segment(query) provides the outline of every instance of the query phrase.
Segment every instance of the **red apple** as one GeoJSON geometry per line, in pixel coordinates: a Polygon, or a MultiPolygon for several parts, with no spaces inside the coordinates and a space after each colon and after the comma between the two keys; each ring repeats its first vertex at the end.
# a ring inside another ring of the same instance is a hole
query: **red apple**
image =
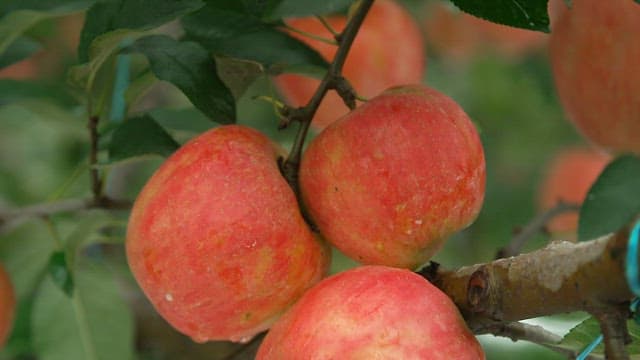
{"type": "Polygon", "coordinates": [[[550,54],[553,72],[558,95],[568,117],[582,134],[593,143],[615,153],[624,152],[640,152],[640,73],[637,69],[640,57],[640,42],[637,35],[640,31],[640,4],[632,0],[574,0],[571,7],[563,12],[553,28],[550,40],[550,54]]]}
{"type": "Polygon", "coordinates": [[[11,331],[15,310],[16,302],[14,290],[9,275],[0,263],[0,348],[3,347],[11,331]]]}
{"type": "Polygon", "coordinates": [[[443,244],[450,235],[466,227],[477,217],[483,201],[485,181],[485,162],[482,145],[474,125],[461,108],[452,99],[432,89],[417,84],[389,89],[326,128],[311,143],[303,155],[300,171],[300,184],[303,200],[324,237],[347,255],[362,263],[409,268],[416,268],[428,260],[443,244]]]}
{"type": "MultiPolygon", "coordinates": [[[[343,74],[350,82],[359,95],[367,98],[372,97],[391,86],[407,83],[419,83],[423,79],[425,67],[425,52],[420,28],[407,10],[393,0],[377,0],[372,6],[355,39],[343,69],[343,74]]],[[[293,74],[285,74],[277,77],[275,83],[289,104],[293,106],[303,106],[309,101],[319,84],[319,80],[293,74]]],[[[319,130],[350,111],[337,94],[331,90],[323,100],[311,126],[319,130]]],[[[287,20],[287,24],[299,30],[333,40],[332,34],[314,17],[287,20]]],[[[338,47],[292,32],[291,34],[313,47],[328,61],[332,60],[338,47]]],[[[346,16],[332,16],[325,19],[337,31],[342,31],[346,24],[346,16]]]]}
{"type": "Polygon", "coordinates": [[[407,270],[376,266],[366,266],[353,269],[327,278],[308,291],[271,329],[262,343],[257,355],[257,360],[336,359],[394,359],[469,360],[484,359],[484,354],[477,340],[469,330],[453,302],[442,292],[422,277],[407,270]]]}
{"type": "Polygon", "coordinates": [[[38,66],[35,58],[28,58],[12,64],[6,67],[0,69],[0,79],[7,79],[22,80],[33,79],[38,76],[38,66]]]}
{"type": "MultiPolygon", "coordinates": [[[[547,169],[541,184],[538,203],[541,210],[547,210],[557,205],[559,201],[580,204],[584,201],[588,191],[611,158],[605,154],[586,148],[578,147],[564,149],[555,155],[547,169]]],[[[548,229],[555,233],[575,232],[578,224],[578,213],[567,213],[555,217],[548,225],[548,229]]]]}
{"type": "Polygon", "coordinates": [[[210,340],[248,341],[253,335],[266,329],[311,286],[322,278],[328,266],[328,251],[314,237],[300,214],[295,195],[281,175],[277,164],[278,150],[266,137],[255,130],[240,126],[224,126],[206,132],[190,141],[169,157],[150,179],[138,196],[132,210],[127,231],[126,252],[130,268],[143,291],[161,315],[174,327],[199,342],[210,340]]]}

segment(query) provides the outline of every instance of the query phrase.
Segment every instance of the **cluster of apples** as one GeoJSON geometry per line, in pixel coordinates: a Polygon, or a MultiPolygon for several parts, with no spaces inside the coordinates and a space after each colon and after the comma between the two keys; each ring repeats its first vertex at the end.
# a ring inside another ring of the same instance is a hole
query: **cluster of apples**
{"type": "MultiPolygon", "coordinates": [[[[199,342],[213,340],[248,341],[259,332],[271,328],[258,353],[258,359],[372,358],[484,359],[483,350],[448,297],[413,271],[436,253],[450,235],[466,227],[476,218],[484,198],[485,162],[482,144],[471,120],[453,100],[426,85],[391,85],[421,82],[424,69],[424,51],[417,40],[418,49],[393,49],[404,42],[384,41],[376,37],[389,34],[380,29],[387,22],[398,36],[419,36],[419,29],[405,9],[390,0],[376,0],[354,43],[353,64],[345,66],[345,74],[359,93],[380,93],[351,112],[344,108],[345,115],[334,112],[330,121],[319,120],[322,108],[314,119],[320,132],[304,152],[298,173],[302,205],[280,172],[278,161],[284,152],[256,129],[235,125],[222,126],[199,135],[177,150],[151,177],[136,199],[128,225],[126,247],[128,262],[137,282],[156,309],[172,326],[199,342]],[[330,244],[364,265],[326,278],[330,261],[330,244]],[[315,234],[300,213],[303,205],[320,232],[315,234]],[[371,62],[358,66],[358,56],[371,62]],[[405,65],[414,67],[409,72],[399,71],[405,65]]],[[[338,17],[329,19],[339,32],[346,20],[338,17]]],[[[291,20],[298,26],[316,19],[291,20]]],[[[281,85],[295,80],[279,80],[281,85]]]]}
{"type": "MultiPolygon", "coordinates": [[[[558,95],[568,118],[581,134],[591,143],[592,147],[572,147],[559,151],[551,161],[541,184],[539,203],[541,209],[551,208],[560,200],[581,204],[591,186],[613,155],[629,152],[640,154],[640,99],[637,95],[640,90],[640,71],[636,70],[640,53],[640,43],[634,34],[640,33],[640,4],[632,0],[574,0],[570,8],[561,0],[550,1],[552,31],[549,40],[549,54],[558,95]]],[[[554,219],[548,229],[557,234],[565,235],[574,233],[577,227],[577,214],[568,214],[554,219]]]]}

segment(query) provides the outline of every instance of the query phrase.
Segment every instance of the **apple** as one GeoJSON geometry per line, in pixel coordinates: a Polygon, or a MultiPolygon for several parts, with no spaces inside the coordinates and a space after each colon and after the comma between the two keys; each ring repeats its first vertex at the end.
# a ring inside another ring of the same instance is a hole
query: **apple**
{"type": "Polygon", "coordinates": [[[323,236],[348,256],[362,263],[400,267],[413,269],[423,264],[438,251],[448,237],[472,223],[479,212],[484,198],[485,178],[485,162],[482,144],[474,125],[458,104],[444,94],[422,85],[408,85],[388,89],[323,130],[310,144],[302,158],[299,177],[302,199],[323,236]]]}
{"type": "Polygon", "coordinates": [[[306,293],[269,331],[258,351],[256,360],[301,359],[440,359],[472,360],[485,358],[482,349],[474,336],[469,330],[453,302],[437,288],[420,276],[407,270],[380,266],[363,266],[326,278],[306,293]]]}
{"type": "Polygon", "coordinates": [[[325,275],[329,261],[329,253],[324,245],[316,239],[301,216],[295,195],[281,175],[277,163],[279,149],[259,132],[248,127],[229,125],[208,131],[190,141],[169,157],[147,182],[134,203],[127,230],[126,251],[129,265],[137,282],[156,309],[171,325],[197,342],[212,340],[248,341],[257,333],[266,329],[310,287],[325,275]]]}
{"type": "MultiPolygon", "coordinates": [[[[372,97],[391,86],[407,83],[419,83],[423,79],[426,61],[422,35],[419,26],[408,11],[393,0],[378,0],[373,4],[358,33],[347,57],[342,73],[351,83],[358,95],[367,98],[372,97]]],[[[284,74],[275,78],[275,84],[289,104],[296,107],[306,105],[318,87],[320,80],[294,74],[284,74]]],[[[312,123],[313,129],[320,130],[350,111],[335,91],[330,91],[322,101],[312,123]]],[[[332,35],[315,17],[287,19],[288,25],[299,30],[329,39],[333,39],[332,35]]],[[[298,38],[314,48],[328,61],[332,60],[338,47],[290,31],[291,35],[298,38]]],[[[325,18],[335,31],[342,31],[346,24],[346,17],[337,15],[325,18]]]]}
{"type": "Polygon", "coordinates": [[[640,56],[640,43],[637,36],[640,31],[640,4],[632,0],[574,0],[571,7],[564,11],[555,22],[550,38],[550,56],[554,78],[559,98],[569,119],[587,140],[613,153],[630,152],[640,153],[640,99],[637,95],[640,91],[640,72],[637,67],[640,56]]]}
{"type": "Polygon", "coordinates": [[[539,32],[515,28],[491,22],[462,12],[451,5],[440,1],[427,3],[424,24],[427,41],[429,45],[437,53],[456,62],[464,62],[483,52],[493,51],[502,56],[511,59],[517,59],[542,49],[546,46],[547,36],[539,32]]]}
{"type": "MultiPolygon", "coordinates": [[[[555,155],[546,170],[541,183],[538,202],[540,210],[548,210],[557,205],[560,200],[569,203],[582,204],[590,188],[611,158],[606,154],[584,147],[571,147],[563,149],[555,155]]],[[[546,227],[553,233],[562,233],[575,232],[578,224],[578,213],[566,213],[555,217],[546,227]]]]}
{"type": "Polygon", "coordinates": [[[15,310],[16,302],[14,289],[10,278],[4,267],[0,263],[0,350],[6,342],[11,331],[15,310]]]}
{"type": "Polygon", "coordinates": [[[0,79],[27,80],[36,78],[38,75],[38,66],[36,60],[33,58],[28,58],[12,64],[6,67],[0,69],[0,79]]]}

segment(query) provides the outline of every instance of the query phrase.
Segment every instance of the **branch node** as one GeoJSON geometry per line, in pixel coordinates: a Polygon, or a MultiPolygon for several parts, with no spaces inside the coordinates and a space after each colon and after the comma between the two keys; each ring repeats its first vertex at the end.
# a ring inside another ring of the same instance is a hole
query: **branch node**
{"type": "Polygon", "coordinates": [[[354,89],[348,80],[342,75],[338,75],[333,79],[332,86],[334,88],[345,104],[350,110],[354,110],[356,106],[356,101],[357,97],[354,89]]]}

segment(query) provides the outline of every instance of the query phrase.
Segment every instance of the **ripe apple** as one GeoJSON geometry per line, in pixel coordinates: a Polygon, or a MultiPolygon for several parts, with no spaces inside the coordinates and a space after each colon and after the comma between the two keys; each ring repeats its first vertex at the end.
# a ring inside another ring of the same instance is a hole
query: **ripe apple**
{"type": "Polygon", "coordinates": [[[274,325],[265,338],[257,354],[257,360],[300,359],[445,359],[469,360],[484,359],[482,348],[467,327],[454,303],[442,292],[422,277],[408,270],[377,266],[363,266],[326,278],[311,289],[274,325]]]}
{"type": "Polygon", "coordinates": [[[22,80],[33,79],[38,76],[38,66],[36,60],[33,58],[28,58],[12,64],[6,67],[0,69],[0,79],[5,79],[22,80]]]}
{"type": "Polygon", "coordinates": [[[126,252],[130,268],[143,291],[160,314],[175,328],[199,342],[214,340],[248,341],[255,334],[268,328],[275,319],[327,272],[329,252],[313,235],[301,216],[294,193],[280,173],[277,165],[278,149],[265,136],[250,128],[232,125],[215,128],[193,139],[168,158],[149,180],[138,196],[132,210],[127,231],[126,252]]]}
{"type": "MultiPolygon", "coordinates": [[[[583,202],[591,186],[610,160],[608,155],[584,147],[572,147],[564,149],[555,155],[547,168],[541,184],[538,202],[540,210],[546,210],[552,208],[560,201],[579,204],[583,202]]],[[[567,213],[555,217],[547,226],[550,231],[555,233],[576,232],[578,221],[578,213],[567,213]]]]}
{"type": "MultiPolygon", "coordinates": [[[[349,81],[359,95],[367,98],[372,97],[391,86],[407,83],[419,83],[423,80],[426,62],[422,36],[418,25],[407,10],[393,0],[377,0],[372,6],[354,41],[343,69],[343,74],[349,81]]],[[[303,106],[309,101],[319,84],[319,80],[294,74],[284,74],[275,78],[275,84],[291,106],[303,106]]],[[[349,112],[348,108],[333,90],[326,95],[314,117],[312,127],[319,130],[349,112]]],[[[331,33],[314,17],[287,20],[288,25],[300,30],[329,39],[333,38],[331,33]]],[[[291,34],[313,47],[328,61],[332,60],[338,47],[292,32],[291,34]]],[[[337,31],[343,31],[347,20],[345,16],[332,16],[325,20],[337,31]]]]}
{"type": "Polygon", "coordinates": [[[421,84],[391,88],[337,121],[320,133],[310,144],[303,156],[299,175],[302,198],[323,236],[347,255],[362,263],[409,268],[415,268],[427,261],[443,244],[447,237],[469,225],[476,217],[483,203],[485,182],[485,162],[483,148],[474,125],[461,108],[451,98],[421,84]]]}
{"type": "Polygon", "coordinates": [[[490,22],[455,9],[452,5],[440,1],[428,3],[425,10],[426,15],[424,23],[427,41],[434,50],[445,57],[460,62],[468,61],[474,56],[484,51],[493,51],[507,58],[517,59],[544,48],[547,38],[545,34],[539,32],[515,28],[490,22]]]}
{"type": "Polygon", "coordinates": [[[3,347],[11,331],[15,309],[16,302],[14,290],[9,275],[0,263],[0,348],[3,347]]]}
{"type": "Polygon", "coordinates": [[[574,0],[571,7],[565,10],[556,21],[550,39],[550,55],[555,82],[559,98],[568,117],[582,134],[593,143],[615,153],[626,152],[640,153],[640,72],[637,67],[640,56],[640,43],[637,36],[640,31],[640,5],[632,0],[574,0]]]}

